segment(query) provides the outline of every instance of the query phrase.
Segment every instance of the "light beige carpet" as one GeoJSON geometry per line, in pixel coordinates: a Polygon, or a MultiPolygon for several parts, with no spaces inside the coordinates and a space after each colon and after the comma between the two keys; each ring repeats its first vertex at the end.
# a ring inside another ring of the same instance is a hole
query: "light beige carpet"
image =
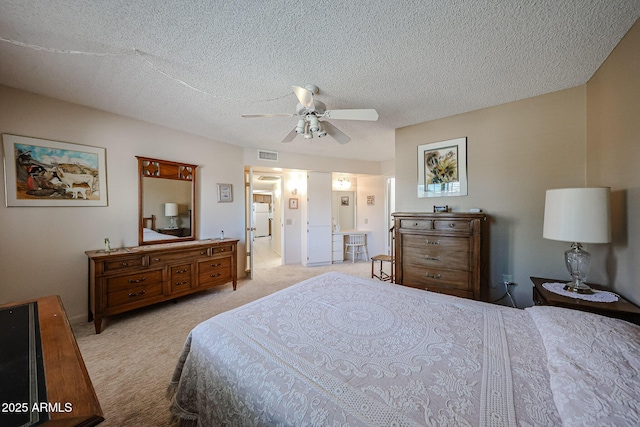
{"type": "Polygon", "coordinates": [[[166,390],[189,331],[199,323],[215,315],[242,305],[319,274],[330,271],[337,271],[363,277],[370,277],[370,262],[350,262],[323,267],[283,266],[258,270],[253,280],[240,280],[234,293],[231,284],[178,299],[176,303],[170,301],[105,319],[101,335],[96,335],[92,322],[73,326],[76,338],[105,416],[105,422],[100,426],[169,426],[169,401],[166,396],[166,390]]]}

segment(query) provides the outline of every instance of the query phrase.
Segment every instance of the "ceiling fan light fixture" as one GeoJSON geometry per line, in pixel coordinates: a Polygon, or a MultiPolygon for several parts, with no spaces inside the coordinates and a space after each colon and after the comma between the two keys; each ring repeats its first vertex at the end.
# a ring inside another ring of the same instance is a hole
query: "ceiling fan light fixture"
{"type": "Polygon", "coordinates": [[[318,132],[319,128],[319,124],[317,116],[313,115],[308,115],[307,118],[309,124],[309,128],[312,133],[318,132]]]}
{"type": "Polygon", "coordinates": [[[320,124],[318,126],[317,136],[320,138],[321,138],[327,135],[327,132],[322,128],[320,124]]]}
{"type": "Polygon", "coordinates": [[[305,133],[306,124],[304,119],[300,119],[296,127],[296,132],[297,134],[301,134],[305,133]]]}

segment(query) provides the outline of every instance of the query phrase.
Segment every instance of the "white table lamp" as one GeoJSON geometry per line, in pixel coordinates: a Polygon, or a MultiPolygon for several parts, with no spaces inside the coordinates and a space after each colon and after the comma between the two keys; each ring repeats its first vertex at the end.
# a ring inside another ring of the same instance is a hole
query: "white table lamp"
{"type": "Polygon", "coordinates": [[[591,288],[584,282],[589,271],[591,258],[590,253],[582,249],[581,243],[607,243],[611,241],[610,209],[610,188],[567,188],[563,189],[554,189],[546,191],[543,237],[548,239],[568,242],[572,242],[571,249],[565,252],[565,264],[573,280],[565,285],[565,290],[580,293],[592,293],[591,288]]]}
{"type": "Polygon", "coordinates": [[[170,227],[168,228],[174,229],[178,228],[177,227],[176,222],[176,217],[178,214],[178,204],[176,203],[165,203],[165,216],[170,217],[170,222],[171,220],[170,227]]]}

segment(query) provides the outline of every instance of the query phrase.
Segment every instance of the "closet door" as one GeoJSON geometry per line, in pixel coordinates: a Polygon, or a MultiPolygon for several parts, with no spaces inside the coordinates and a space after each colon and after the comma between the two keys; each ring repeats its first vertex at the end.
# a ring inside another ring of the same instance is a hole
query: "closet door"
{"type": "Polygon", "coordinates": [[[306,242],[307,256],[303,260],[303,265],[319,265],[330,264],[332,260],[331,206],[332,198],[331,177],[331,173],[309,172],[307,178],[307,202],[306,206],[307,220],[307,237],[306,242]]]}

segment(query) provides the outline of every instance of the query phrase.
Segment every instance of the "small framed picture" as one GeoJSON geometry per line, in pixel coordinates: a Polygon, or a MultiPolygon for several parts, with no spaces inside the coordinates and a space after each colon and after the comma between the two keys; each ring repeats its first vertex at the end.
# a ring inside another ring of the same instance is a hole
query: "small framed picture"
{"type": "Polygon", "coordinates": [[[289,198],[289,209],[298,209],[298,198],[289,198]]]}
{"type": "Polygon", "coordinates": [[[448,205],[444,205],[446,206],[435,206],[433,207],[433,211],[434,213],[438,213],[449,212],[449,208],[448,205]]]}
{"type": "Polygon", "coordinates": [[[367,196],[367,205],[371,206],[375,205],[375,196],[371,195],[372,196],[367,196]]]}
{"type": "Polygon", "coordinates": [[[341,206],[349,206],[349,196],[342,196],[341,199],[341,206]]]}
{"type": "Polygon", "coordinates": [[[221,183],[217,184],[217,201],[218,203],[223,202],[233,202],[232,184],[219,184],[221,183]]]}

